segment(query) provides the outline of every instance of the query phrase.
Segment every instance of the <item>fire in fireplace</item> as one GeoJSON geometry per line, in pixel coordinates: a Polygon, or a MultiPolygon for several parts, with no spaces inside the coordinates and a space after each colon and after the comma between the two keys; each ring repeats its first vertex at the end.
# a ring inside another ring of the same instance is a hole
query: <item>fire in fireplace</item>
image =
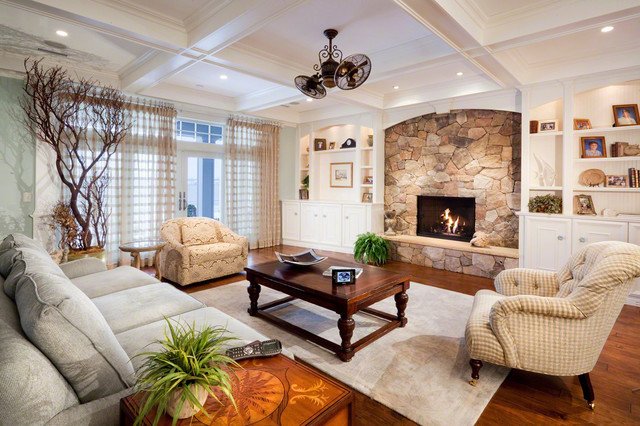
{"type": "Polygon", "coordinates": [[[418,200],[417,235],[464,241],[470,241],[473,235],[475,228],[475,199],[466,197],[430,196],[418,196],[418,200]]]}

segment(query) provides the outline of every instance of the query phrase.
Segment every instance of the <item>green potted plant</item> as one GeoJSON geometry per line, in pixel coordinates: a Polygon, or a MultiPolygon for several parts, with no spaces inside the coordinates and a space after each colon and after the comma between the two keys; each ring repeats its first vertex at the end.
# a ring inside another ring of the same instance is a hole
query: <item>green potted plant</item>
{"type": "Polygon", "coordinates": [[[147,357],[138,373],[137,390],[146,392],[144,402],[134,424],[139,425],[150,411],[155,407],[156,413],[153,424],[156,425],[165,412],[173,418],[172,426],[176,424],[178,419],[190,417],[204,408],[207,397],[211,396],[219,401],[212,389],[217,388],[235,405],[230,378],[230,367],[239,365],[225,354],[223,348],[234,337],[225,337],[225,328],[208,326],[198,330],[193,326],[167,320],[167,331],[163,340],[156,341],[162,348],[156,352],[146,352],[137,356],[147,357]]]}
{"type": "Polygon", "coordinates": [[[381,265],[387,262],[390,256],[390,246],[388,241],[382,237],[370,232],[359,235],[354,245],[354,258],[358,261],[375,265],[381,265]]]}
{"type": "Polygon", "coordinates": [[[545,195],[536,196],[531,198],[528,203],[528,207],[530,212],[538,213],[561,214],[562,212],[562,198],[558,196],[549,194],[545,195]]]}

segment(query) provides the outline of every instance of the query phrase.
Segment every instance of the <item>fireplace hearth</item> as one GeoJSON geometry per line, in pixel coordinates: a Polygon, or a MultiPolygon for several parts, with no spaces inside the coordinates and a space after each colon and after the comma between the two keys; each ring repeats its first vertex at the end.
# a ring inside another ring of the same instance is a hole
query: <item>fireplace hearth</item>
{"type": "Polygon", "coordinates": [[[433,196],[418,196],[417,209],[417,235],[431,237],[463,241],[471,241],[475,230],[475,198],[465,197],[433,196]]]}

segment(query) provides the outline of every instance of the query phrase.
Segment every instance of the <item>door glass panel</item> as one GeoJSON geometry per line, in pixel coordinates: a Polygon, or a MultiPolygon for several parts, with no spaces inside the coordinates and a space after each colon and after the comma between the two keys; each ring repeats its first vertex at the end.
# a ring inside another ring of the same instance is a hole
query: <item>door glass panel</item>
{"type": "Polygon", "coordinates": [[[222,210],[221,202],[222,160],[218,158],[187,157],[187,186],[186,190],[187,214],[188,217],[200,216],[209,217],[220,221],[222,210]]]}

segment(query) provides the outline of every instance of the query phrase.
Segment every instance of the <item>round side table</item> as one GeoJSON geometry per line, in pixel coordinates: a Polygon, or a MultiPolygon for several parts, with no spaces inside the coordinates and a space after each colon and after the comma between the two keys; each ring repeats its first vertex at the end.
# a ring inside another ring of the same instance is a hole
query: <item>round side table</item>
{"type": "Polygon", "coordinates": [[[155,251],[153,263],[156,271],[156,279],[161,280],[162,278],[160,260],[160,252],[166,244],[166,242],[158,240],[148,240],[146,241],[137,241],[125,243],[119,246],[120,251],[131,253],[132,261],[132,266],[141,269],[141,260],[140,253],[146,252],[155,251]]]}

